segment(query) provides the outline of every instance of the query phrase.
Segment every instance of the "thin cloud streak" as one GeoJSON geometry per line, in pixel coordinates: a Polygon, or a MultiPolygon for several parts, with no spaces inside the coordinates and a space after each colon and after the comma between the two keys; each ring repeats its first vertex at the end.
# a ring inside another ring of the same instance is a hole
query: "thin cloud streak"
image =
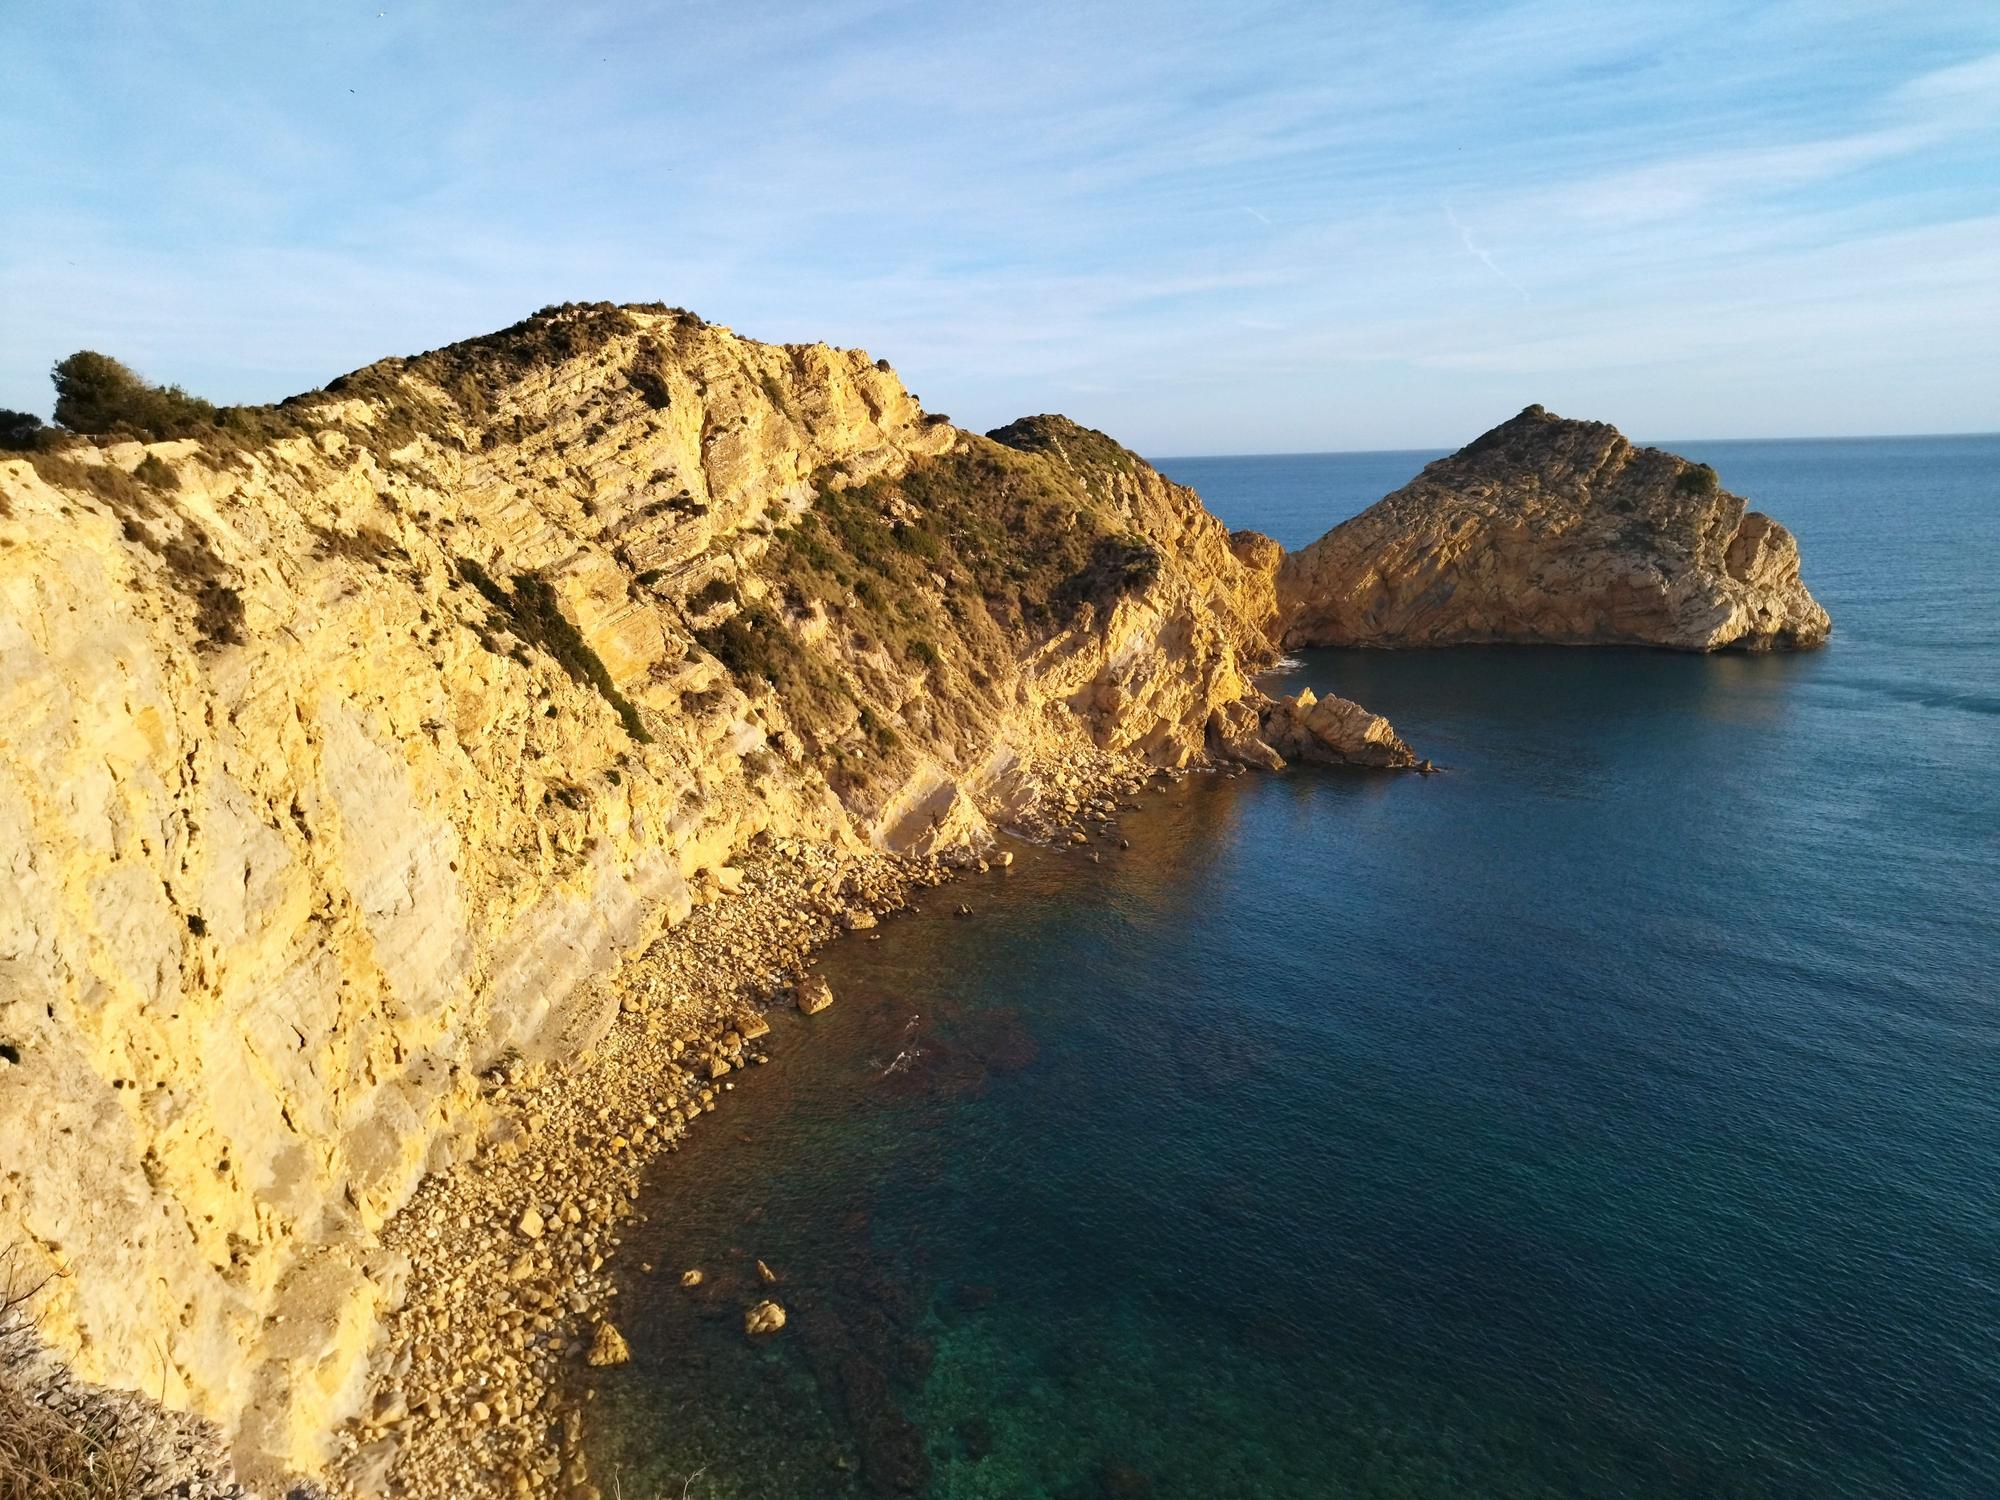
{"type": "Polygon", "coordinates": [[[1448,202],[1443,205],[1447,219],[1457,234],[1466,252],[1475,258],[1498,278],[1515,291],[1523,301],[1531,300],[1527,289],[1500,267],[1490,254],[1474,241],[1469,231],[1461,222],[1448,202]]]}
{"type": "Polygon", "coordinates": [[[1699,351],[1727,352],[1730,432],[1823,431],[1887,370],[1946,370],[1885,392],[1881,426],[1991,426],[1997,340],[1972,338],[1992,281],[1966,252],[2000,208],[2000,11],[1642,3],[1611,29],[1585,0],[1388,10],[1359,21],[1286,5],[938,7],[919,25],[896,3],[493,5],[476,28],[414,5],[357,21],[336,10],[235,16],[218,0],[162,8],[135,4],[51,9],[0,58],[0,124],[16,148],[0,166],[11,229],[0,247],[0,404],[47,410],[49,361],[92,343],[220,399],[271,399],[376,357],[482,332],[562,298],[663,298],[762,338],[831,340],[886,355],[935,406],[983,427],[1054,401],[1142,449],[1434,446],[1559,390],[1618,394],[1629,427],[1705,431],[1717,381],[1699,351]]]}

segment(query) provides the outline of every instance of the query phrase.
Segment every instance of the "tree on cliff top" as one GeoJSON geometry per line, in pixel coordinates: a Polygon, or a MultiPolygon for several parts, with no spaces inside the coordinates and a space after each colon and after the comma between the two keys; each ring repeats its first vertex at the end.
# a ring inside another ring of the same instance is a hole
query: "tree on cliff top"
{"type": "Polygon", "coordinates": [[[117,359],[85,349],[57,363],[51,371],[57,394],[54,415],[57,422],[75,432],[97,435],[116,434],[159,440],[196,435],[216,426],[216,407],[176,386],[158,386],[143,378],[117,359]]]}

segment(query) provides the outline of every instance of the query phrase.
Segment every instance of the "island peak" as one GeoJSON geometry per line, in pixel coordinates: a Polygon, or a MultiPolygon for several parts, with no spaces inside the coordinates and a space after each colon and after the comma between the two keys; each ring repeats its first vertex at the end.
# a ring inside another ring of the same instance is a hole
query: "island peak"
{"type": "Polygon", "coordinates": [[[1610,424],[1567,419],[1532,404],[1278,565],[1286,645],[1426,646],[1481,643],[1649,645],[1696,651],[1811,648],[1826,641],[1831,621],[1801,581],[1798,543],[1787,529],[1721,486],[1713,467],[1652,447],[1635,445],[1610,424]]]}

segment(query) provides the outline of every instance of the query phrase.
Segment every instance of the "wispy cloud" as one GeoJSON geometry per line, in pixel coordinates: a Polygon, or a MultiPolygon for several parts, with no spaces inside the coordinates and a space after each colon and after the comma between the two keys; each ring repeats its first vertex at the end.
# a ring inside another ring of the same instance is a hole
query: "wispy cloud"
{"type": "Polygon", "coordinates": [[[1488,252],[1475,242],[1470,232],[1461,222],[1449,202],[1443,205],[1446,217],[1458,236],[1466,252],[1477,260],[1498,278],[1512,289],[1525,301],[1530,299],[1527,290],[1501,267],[1488,252]]]}
{"type": "Polygon", "coordinates": [[[910,7],[905,0],[589,0],[561,7],[496,0],[475,24],[414,3],[242,14],[223,0],[106,2],[17,20],[0,60],[0,190],[10,207],[0,258],[0,404],[47,409],[49,361],[91,343],[225,400],[278,396],[375,357],[485,330],[561,297],[661,297],[768,338],[827,338],[887,355],[942,409],[983,426],[1060,400],[1143,448],[1378,447],[1451,441],[1530,400],[1597,394],[1643,431],[1825,430],[1861,389],[1899,406],[1868,425],[1991,426],[1978,393],[2000,388],[1978,245],[2000,206],[2000,10],[1644,0],[1608,27],[1595,0],[1384,8],[1354,16],[1274,3],[910,7]]]}

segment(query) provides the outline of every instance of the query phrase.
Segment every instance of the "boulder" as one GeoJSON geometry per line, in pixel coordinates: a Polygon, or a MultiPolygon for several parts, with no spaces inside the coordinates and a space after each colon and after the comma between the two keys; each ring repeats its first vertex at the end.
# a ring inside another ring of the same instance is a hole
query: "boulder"
{"type": "Polygon", "coordinates": [[[612,1323],[607,1320],[598,1323],[591,1345],[586,1355],[586,1363],[593,1367],[609,1367],[622,1365],[628,1362],[631,1356],[628,1344],[612,1323]]]}
{"type": "Polygon", "coordinates": [[[807,1015],[817,1014],[830,1006],[834,1002],[830,986],[824,978],[816,975],[800,980],[795,988],[795,999],[798,1010],[807,1015]]]}
{"type": "Polygon", "coordinates": [[[1263,715],[1264,738],[1282,756],[1318,764],[1342,764],[1385,769],[1415,767],[1418,759],[1386,719],[1351,701],[1337,696],[1318,697],[1308,688],[1268,705],[1263,715]]]}
{"type": "Polygon", "coordinates": [[[1207,740],[1212,753],[1223,759],[1271,771],[1282,770],[1286,763],[1283,756],[1262,737],[1262,721],[1255,698],[1246,698],[1217,708],[1211,714],[1207,729],[1207,740]]]}
{"type": "Polygon", "coordinates": [[[777,1332],[785,1326],[786,1316],[784,1308],[775,1301],[764,1299],[747,1310],[745,1316],[745,1333],[753,1337],[777,1332]]]}

